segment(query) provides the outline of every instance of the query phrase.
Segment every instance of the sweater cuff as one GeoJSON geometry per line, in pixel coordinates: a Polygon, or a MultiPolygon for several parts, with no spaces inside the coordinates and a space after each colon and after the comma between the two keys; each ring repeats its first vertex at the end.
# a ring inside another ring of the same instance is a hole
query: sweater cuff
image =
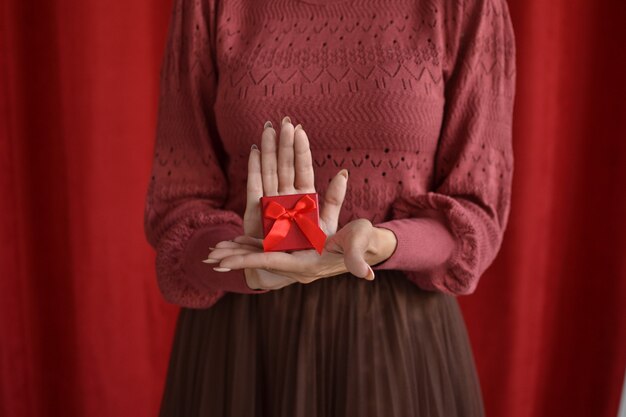
{"type": "Polygon", "coordinates": [[[196,230],[187,243],[184,250],[182,267],[187,280],[197,288],[215,291],[223,291],[246,294],[262,294],[269,290],[258,290],[250,288],[247,284],[244,269],[237,269],[226,272],[217,272],[212,269],[218,264],[210,264],[201,262],[207,258],[211,247],[215,247],[218,242],[231,239],[244,233],[240,227],[230,224],[212,225],[196,230]]]}
{"type": "Polygon", "coordinates": [[[373,226],[389,229],[395,234],[397,241],[396,249],[391,256],[384,261],[373,266],[373,270],[383,270],[387,269],[410,271],[428,271],[435,272],[446,268],[447,263],[455,251],[456,241],[444,222],[436,217],[423,217],[418,218],[409,218],[397,219],[376,224],[373,226]]]}

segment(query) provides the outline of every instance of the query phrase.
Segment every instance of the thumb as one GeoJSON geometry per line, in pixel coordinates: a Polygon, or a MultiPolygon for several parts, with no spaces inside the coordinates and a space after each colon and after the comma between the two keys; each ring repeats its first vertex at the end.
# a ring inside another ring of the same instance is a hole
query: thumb
{"type": "Polygon", "coordinates": [[[370,280],[374,280],[374,272],[364,258],[368,246],[368,242],[364,234],[358,234],[347,247],[344,248],[344,263],[349,272],[358,277],[370,280]]]}
{"type": "Polygon", "coordinates": [[[339,216],[346,192],[347,188],[348,172],[346,169],[342,169],[331,181],[324,196],[324,204],[320,213],[320,218],[327,230],[324,231],[328,234],[332,234],[336,232],[338,223],[339,216]]]}

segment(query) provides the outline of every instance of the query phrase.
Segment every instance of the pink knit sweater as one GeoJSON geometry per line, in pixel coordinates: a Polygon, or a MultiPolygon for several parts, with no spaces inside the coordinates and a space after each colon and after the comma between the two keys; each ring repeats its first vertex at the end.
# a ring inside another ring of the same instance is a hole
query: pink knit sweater
{"type": "Polygon", "coordinates": [[[287,114],[294,124],[301,123],[309,136],[314,161],[316,190],[323,195],[331,178],[342,168],[348,168],[350,176],[339,227],[357,218],[365,218],[396,233],[398,245],[392,256],[373,269],[396,269],[421,288],[456,295],[473,293],[481,275],[497,255],[508,219],[513,168],[512,141],[512,117],[515,88],[515,40],[506,0],[228,0],[175,0],[161,72],[161,90],[153,167],[145,205],[145,234],[156,251],[157,281],[166,301],[190,308],[206,308],[214,304],[225,292],[257,293],[248,287],[241,269],[221,274],[203,262],[214,243],[243,234],[242,221],[246,199],[246,168],[250,145],[259,143],[264,122],[271,119],[276,127],[287,114]]]}

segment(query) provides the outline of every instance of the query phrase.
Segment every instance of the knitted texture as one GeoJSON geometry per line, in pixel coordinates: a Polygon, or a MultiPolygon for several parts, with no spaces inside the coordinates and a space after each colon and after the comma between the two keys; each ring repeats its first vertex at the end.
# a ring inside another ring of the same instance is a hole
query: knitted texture
{"type": "Polygon", "coordinates": [[[246,199],[246,167],[251,144],[260,144],[262,125],[269,119],[277,126],[284,115],[303,125],[311,142],[317,191],[323,195],[332,177],[342,168],[350,170],[348,188],[338,227],[360,217],[393,231],[399,240],[395,253],[374,269],[400,269],[420,288],[456,295],[473,293],[481,275],[497,255],[508,220],[513,169],[512,121],[515,86],[515,40],[506,0],[353,1],[349,0],[175,0],[161,71],[161,90],[153,168],[145,206],[145,233],[157,252],[157,279],[167,301],[183,306],[206,309],[228,291],[252,294],[241,271],[218,273],[202,262],[215,242],[243,234],[242,221],[246,199]]]}

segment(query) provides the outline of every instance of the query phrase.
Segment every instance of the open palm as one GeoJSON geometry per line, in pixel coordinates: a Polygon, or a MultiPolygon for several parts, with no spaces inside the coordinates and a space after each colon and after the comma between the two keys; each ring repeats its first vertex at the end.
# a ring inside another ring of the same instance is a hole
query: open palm
{"type": "MultiPolygon", "coordinates": [[[[314,182],[314,173],[308,137],[301,125],[294,127],[289,118],[285,117],[282,123],[278,141],[276,130],[270,125],[266,124],[262,134],[260,150],[252,148],[248,165],[247,204],[244,216],[244,232],[248,237],[263,238],[263,233],[260,203],[261,196],[273,196],[316,192],[314,182]]],[[[330,184],[323,201],[319,219],[320,227],[328,236],[336,233],[338,220],[346,189],[346,183],[336,176],[330,184]]]]}
{"type": "MultiPolygon", "coordinates": [[[[321,257],[314,249],[298,251],[292,253],[278,252],[264,253],[262,242],[263,232],[260,202],[260,197],[315,192],[313,164],[308,138],[303,128],[299,125],[294,127],[289,118],[282,119],[279,139],[271,123],[266,123],[262,134],[260,151],[254,144],[249,155],[247,189],[247,204],[244,216],[244,235],[232,241],[219,242],[209,256],[216,261],[243,259],[250,261],[262,257],[261,267],[245,268],[246,281],[252,288],[265,289],[278,289],[296,282],[308,283],[323,276],[319,275],[311,276],[299,271],[286,273],[263,268],[263,262],[279,260],[301,266],[319,263],[322,257],[327,262],[332,256],[332,267],[328,267],[329,263],[325,262],[324,272],[331,276],[344,270],[342,255],[323,251],[321,257]]],[[[348,173],[344,168],[331,181],[321,204],[319,219],[319,225],[328,237],[336,232],[339,215],[346,191],[348,173]]]]}

